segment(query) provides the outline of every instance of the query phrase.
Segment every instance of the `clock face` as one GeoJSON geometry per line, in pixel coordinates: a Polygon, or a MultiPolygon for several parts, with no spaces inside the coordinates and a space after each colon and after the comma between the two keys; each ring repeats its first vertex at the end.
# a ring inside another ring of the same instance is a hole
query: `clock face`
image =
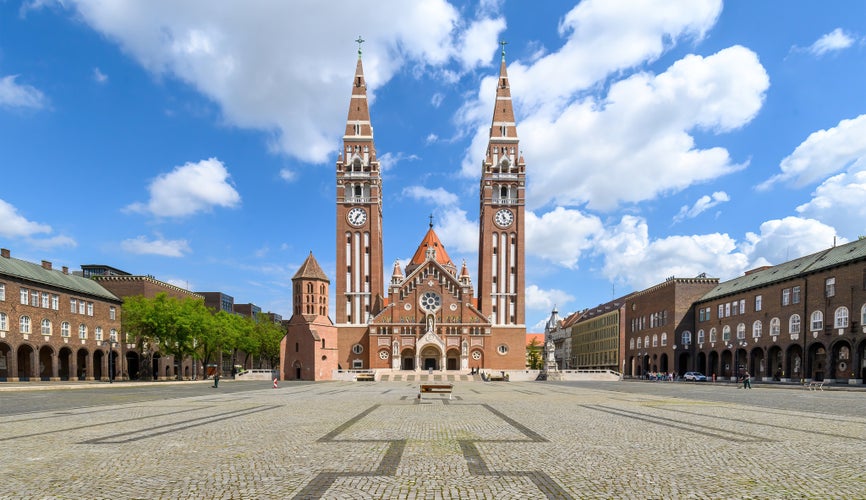
{"type": "Polygon", "coordinates": [[[367,213],[363,208],[355,207],[350,210],[347,214],[347,221],[352,225],[357,227],[364,225],[367,219],[367,213]]]}
{"type": "Polygon", "coordinates": [[[502,209],[495,213],[494,222],[501,227],[509,227],[513,223],[514,219],[514,213],[507,209],[502,209]]]}

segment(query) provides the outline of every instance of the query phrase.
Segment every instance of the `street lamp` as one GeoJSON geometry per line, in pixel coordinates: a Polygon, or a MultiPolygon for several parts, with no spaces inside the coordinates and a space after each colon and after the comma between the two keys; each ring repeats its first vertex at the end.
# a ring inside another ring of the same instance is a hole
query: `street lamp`
{"type": "Polygon", "coordinates": [[[109,383],[113,383],[113,348],[115,348],[118,342],[112,341],[104,341],[103,346],[108,348],[108,373],[109,383]]]}

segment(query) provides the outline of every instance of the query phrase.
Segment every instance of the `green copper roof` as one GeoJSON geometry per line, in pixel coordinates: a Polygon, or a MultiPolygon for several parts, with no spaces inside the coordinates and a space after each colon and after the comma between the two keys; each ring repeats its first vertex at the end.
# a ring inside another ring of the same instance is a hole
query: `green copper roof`
{"type": "Polygon", "coordinates": [[[699,301],[705,301],[759,287],[796,278],[800,276],[813,273],[866,258],[866,239],[862,239],[850,243],[834,247],[774,266],[768,267],[728,281],[722,282],[712,290],[702,297],[699,301]]]}
{"type": "Polygon", "coordinates": [[[77,294],[88,295],[114,301],[120,302],[120,299],[111,293],[96,282],[90,279],[70,274],[66,274],[59,270],[53,270],[46,269],[41,265],[13,258],[0,257],[0,274],[28,281],[38,285],[68,290],[77,294]]]}

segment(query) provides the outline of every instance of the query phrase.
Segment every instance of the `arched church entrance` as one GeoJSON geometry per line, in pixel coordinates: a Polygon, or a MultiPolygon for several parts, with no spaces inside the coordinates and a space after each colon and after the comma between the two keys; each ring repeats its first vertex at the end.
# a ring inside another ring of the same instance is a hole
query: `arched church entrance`
{"type": "Polygon", "coordinates": [[[460,351],[457,349],[451,349],[447,351],[446,366],[446,370],[459,370],[460,360],[460,351]]]}
{"type": "Polygon", "coordinates": [[[415,370],[415,361],[414,354],[415,354],[413,349],[405,349],[401,354],[401,370],[415,370]]]}
{"type": "Polygon", "coordinates": [[[440,370],[439,361],[441,355],[440,351],[434,346],[427,346],[421,353],[420,359],[423,370],[440,370]]]}

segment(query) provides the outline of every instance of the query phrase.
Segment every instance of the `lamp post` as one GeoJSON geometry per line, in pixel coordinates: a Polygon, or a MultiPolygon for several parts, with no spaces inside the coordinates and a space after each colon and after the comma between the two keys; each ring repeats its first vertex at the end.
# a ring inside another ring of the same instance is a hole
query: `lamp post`
{"type": "Polygon", "coordinates": [[[113,349],[117,343],[113,341],[104,341],[103,344],[107,349],[108,355],[108,373],[109,383],[113,383],[113,349]]]}

